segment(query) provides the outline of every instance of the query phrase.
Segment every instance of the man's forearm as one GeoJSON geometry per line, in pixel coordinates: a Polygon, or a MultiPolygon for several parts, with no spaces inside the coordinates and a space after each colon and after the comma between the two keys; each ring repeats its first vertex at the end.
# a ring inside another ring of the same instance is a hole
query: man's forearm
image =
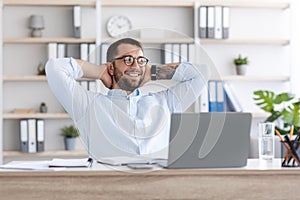
{"type": "Polygon", "coordinates": [[[156,79],[159,80],[168,79],[172,79],[173,76],[176,70],[176,68],[181,64],[179,63],[168,63],[170,64],[165,64],[157,66],[156,69],[156,79]]]}
{"type": "Polygon", "coordinates": [[[82,69],[83,73],[83,78],[96,79],[100,79],[103,73],[106,69],[106,66],[101,67],[101,66],[85,61],[77,59],[76,60],[77,62],[82,69]]]}

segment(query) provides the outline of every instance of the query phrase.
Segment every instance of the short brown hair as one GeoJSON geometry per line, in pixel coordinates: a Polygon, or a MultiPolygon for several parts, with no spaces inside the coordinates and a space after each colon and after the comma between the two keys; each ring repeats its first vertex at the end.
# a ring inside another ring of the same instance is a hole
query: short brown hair
{"type": "Polygon", "coordinates": [[[111,44],[109,47],[107,51],[107,62],[111,62],[115,57],[118,53],[118,46],[122,44],[127,44],[134,45],[138,47],[143,51],[143,49],[142,44],[138,41],[134,39],[130,38],[125,38],[118,40],[111,44]]]}

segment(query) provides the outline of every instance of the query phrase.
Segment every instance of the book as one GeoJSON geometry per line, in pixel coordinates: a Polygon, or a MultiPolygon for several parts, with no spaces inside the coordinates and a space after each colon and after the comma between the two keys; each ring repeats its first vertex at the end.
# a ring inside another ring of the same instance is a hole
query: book
{"type": "Polygon", "coordinates": [[[98,163],[110,165],[114,166],[118,166],[132,164],[156,164],[166,160],[167,159],[161,158],[155,158],[140,156],[118,156],[114,157],[103,157],[97,160],[98,163]]]}
{"type": "Polygon", "coordinates": [[[163,47],[163,54],[162,54],[163,56],[162,61],[163,59],[163,63],[171,63],[173,62],[172,57],[172,44],[164,44],[163,47]]]}
{"type": "Polygon", "coordinates": [[[57,58],[57,43],[48,43],[48,59],[55,58],[57,58]]]}

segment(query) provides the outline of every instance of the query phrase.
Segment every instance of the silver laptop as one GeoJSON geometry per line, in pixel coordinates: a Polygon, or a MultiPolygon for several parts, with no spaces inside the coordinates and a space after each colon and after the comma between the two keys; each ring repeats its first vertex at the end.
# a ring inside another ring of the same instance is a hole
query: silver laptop
{"type": "Polygon", "coordinates": [[[187,113],[173,114],[171,117],[170,142],[167,162],[163,164],[163,167],[170,168],[214,168],[241,167],[246,165],[250,146],[250,133],[252,117],[250,113],[230,113],[210,112],[208,113],[187,113]]]}

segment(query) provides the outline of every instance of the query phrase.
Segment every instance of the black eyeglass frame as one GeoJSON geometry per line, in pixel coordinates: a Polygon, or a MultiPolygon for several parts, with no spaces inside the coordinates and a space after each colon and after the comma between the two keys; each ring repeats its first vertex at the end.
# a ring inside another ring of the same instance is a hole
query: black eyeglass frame
{"type": "Polygon", "coordinates": [[[131,66],[133,65],[135,60],[137,60],[138,65],[142,67],[146,66],[146,65],[149,61],[149,59],[143,56],[140,56],[136,58],[130,55],[124,55],[126,56],[119,57],[112,59],[111,63],[112,62],[116,60],[120,60],[123,59],[124,64],[127,66],[131,66]],[[133,58],[133,60],[131,64],[127,64],[125,58],[126,58],[128,57],[133,58]],[[141,65],[139,63],[138,59],[139,59],[142,58],[146,60],[145,64],[141,65]]]}

